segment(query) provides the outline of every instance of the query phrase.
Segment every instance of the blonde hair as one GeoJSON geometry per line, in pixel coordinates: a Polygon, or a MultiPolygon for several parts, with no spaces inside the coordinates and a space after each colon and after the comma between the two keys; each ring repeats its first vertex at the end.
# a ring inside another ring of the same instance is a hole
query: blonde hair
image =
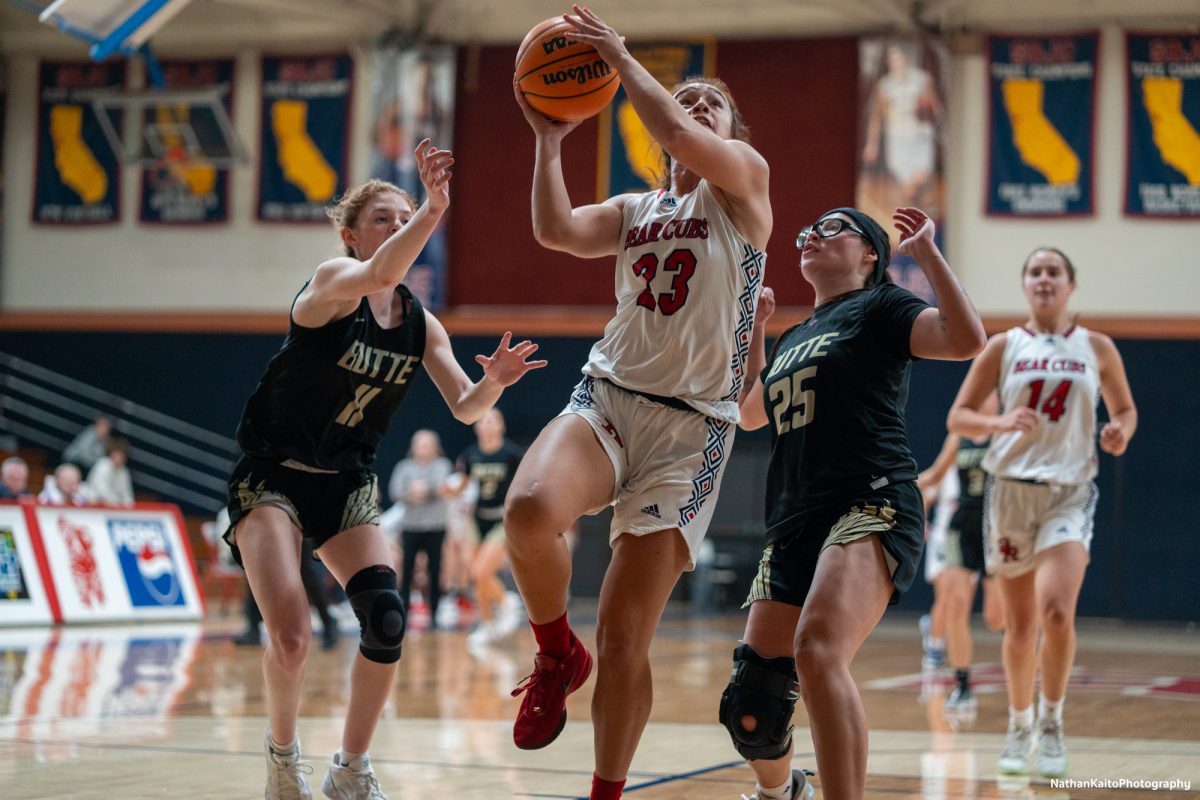
{"type": "MultiPolygon", "coordinates": [[[[338,230],[352,228],[356,225],[363,210],[370,201],[379,195],[390,193],[400,196],[415,214],[417,207],[416,201],[408,192],[392,183],[379,179],[372,179],[345,193],[335,206],[326,208],[326,214],[338,230]]],[[[355,257],[353,250],[347,244],[344,255],[355,257]]]]}

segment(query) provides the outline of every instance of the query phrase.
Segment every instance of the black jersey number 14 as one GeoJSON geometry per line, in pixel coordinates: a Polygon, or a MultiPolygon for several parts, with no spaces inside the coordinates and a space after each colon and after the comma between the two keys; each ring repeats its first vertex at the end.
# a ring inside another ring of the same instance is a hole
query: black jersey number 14
{"type": "Polygon", "coordinates": [[[810,366],[799,370],[771,384],[767,390],[772,409],[776,433],[781,435],[809,424],[813,418],[815,407],[815,391],[802,387],[805,380],[815,376],[817,372],[817,366],[810,366]]]}

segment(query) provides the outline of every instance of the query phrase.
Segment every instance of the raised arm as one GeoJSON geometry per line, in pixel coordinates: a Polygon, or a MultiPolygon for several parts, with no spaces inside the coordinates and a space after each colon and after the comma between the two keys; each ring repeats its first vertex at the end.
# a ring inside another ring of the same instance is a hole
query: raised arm
{"type": "Polygon", "coordinates": [[[503,335],[496,351],[490,356],[477,355],[475,359],[485,370],[479,381],[472,382],[455,358],[448,333],[432,313],[426,311],[426,341],[424,365],[455,419],[467,424],[475,423],[496,403],[504,389],[516,382],[530,370],[546,366],[546,360],[526,361],[539,346],[527,340],[510,347],[511,333],[507,332],[503,335]]]}
{"type": "Polygon", "coordinates": [[[979,315],[935,243],[933,221],[919,208],[898,208],[893,218],[901,234],[898,252],[910,255],[915,259],[934,291],[937,306],[923,310],[913,324],[910,336],[910,349],[913,355],[921,358],[945,360],[966,360],[979,354],[986,342],[986,335],[979,315]]]}
{"type": "MultiPolygon", "coordinates": [[[[574,5],[572,13],[563,18],[574,27],[573,37],[594,46],[599,54],[619,75],[628,98],[649,133],[672,158],[737,200],[748,202],[766,202],[769,172],[765,159],[749,145],[735,139],[725,139],[693,117],[627,50],[622,37],[589,9],[574,5]]],[[[765,247],[765,237],[763,242],[751,241],[757,247],[765,247]]],[[[707,119],[710,127],[716,120],[707,119]]]]}
{"type": "Polygon", "coordinates": [[[436,149],[425,139],[414,150],[421,180],[426,192],[426,200],[406,222],[396,216],[397,210],[375,200],[364,210],[365,220],[361,219],[354,229],[342,228],[342,239],[359,253],[365,244],[358,236],[368,237],[377,229],[391,227],[392,233],[365,259],[343,256],[326,261],[319,266],[309,284],[300,294],[293,308],[293,317],[297,323],[309,327],[317,327],[349,312],[351,304],[366,296],[401,283],[427,242],[449,204],[450,168],[454,162],[452,151],[436,149]]]}
{"type": "Polygon", "coordinates": [[[550,120],[528,104],[514,79],[514,91],[518,105],[536,137],[535,160],[531,201],[534,235],[539,244],[549,249],[566,252],[584,258],[592,258],[616,254],[620,242],[624,204],[629,195],[616,196],[600,204],[588,204],[573,209],[564,181],[561,154],[561,144],[564,137],[578,126],[578,122],[567,123],[550,120]]]}
{"type": "Polygon", "coordinates": [[[1119,456],[1124,453],[1137,428],[1138,416],[1120,353],[1110,338],[1103,334],[1091,332],[1091,342],[1096,353],[1100,371],[1101,393],[1110,418],[1100,432],[1100,447],[1109,454],[1119,456]]]}

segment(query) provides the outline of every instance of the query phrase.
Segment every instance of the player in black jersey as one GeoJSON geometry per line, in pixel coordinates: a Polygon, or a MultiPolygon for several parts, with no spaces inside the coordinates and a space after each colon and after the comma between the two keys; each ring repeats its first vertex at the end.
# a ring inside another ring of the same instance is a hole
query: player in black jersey
{"type": "MultiPolygon", "coordinates": [[[[798,236],[801,273],[816,289],[813,316],[782,334],[742,404],[742,427],[752,429],[770,423],[773,444],[766,489],[767,546],[747,601],[751,609],[741,645],[734,651],[733,677],[721,700],[720,719],[757,776],[757,798],[790,798],[791,716],[799,694],[807,707],[824,796],[848,800],[864,797],[868,728],[860,696],[848,669],[853,657],[886,608],[908,588],[916,572],[923,543],[923,512],[903,417],[911,361],[919,357],[961,361],[977,354],[986,340],[979,317],[934,242],[934,224],[920,209],[899,208],[893,218],[901,234],[898,250],[915,258],[936,294],[937,309],[887,280],[890,240],[880,224],[854,208],[830,210],[798,236]]],[[[756,318],[752,347],[762,348],[766,310],[756,318]]]]}
{"type": "MultiPolygon", "coordinates": [[[[973,658],[970,619],[975,593],[981,574],[985,577],[983,520],[984,514],[984,498],[987,475],[981,464],[990,438],[964,439],[952,433],[947,436],[935,462],[918,476],[918,485],[924,494],[928,489],[938,486],[951,467],[957,470],[959,493],[941,547],[942,567],[933,584],[937,604],[942,605],[945,621],[948,662],[955,672],[956,684],[945,702],[944,710],[961,718],[973,716],[977,702],[970,685],[970,666],[973,658]]],[[[984,616],[988,626],[998,630],[1003,626],[1000,599],[994,588],[985,585],[984,616]]],[[[999,408],[995,396],[987,403],[991,414],[999,408]]]]}
{"type": "Polygon", "coordinates": [[[485,644],[513,632],[520,623],[519,600],[515,594],[510,598],[498,574],[505,564],[505,535],[503,520],[505,497],[525,450],[505,437],[506,428],[503,415],[498,408],[493,408],[473,426],[477,439],[460,454],[456,462],[456,470],[478,486],[478,496],[475,504],[474,519],[480,538],[479,546],[470,562],[470,577],[480,617],[479,625],[468,638],[468,644],[485,644]]]}
{"type": "Polygon", "coordinates": [[[405,629],[405,609],[399,594],[388,541],[379,526],[377,479],[371,468],[378,443],[422,363],[457,419],[472,423],[492,406],[505,388],[545,361],[526,361],[537,346],[527,341],[511,347],[508,332],[492,356],[475,356],[485,374],[474,384],[455,360],[446,330],[401,282],[449,204],[451,152],[435,148],[425,139],[414,153],[427,198],[420,208],[398,187],[376,179],[347,193],[330,213],[347,253],[320,264],[293,301],[287,337],[246,406],[237,437],[243,453],[229,482],[228,503],[231,525],[225,536],[245,570],[265,618],[268,639],[264,662],[269,727],[267,736],[268,798],[312,796],[304,773],[312,770],[301,760],[297,725],[304,666],[311,635],[308,606],[298,569],[303,536],[346,591],[361,628],[361,643],[350,673],[351,690],[340,751],[333,758],[322,789],[330,798],[382,797],[367,755],[370,740],[391,689],[405,629]]]}

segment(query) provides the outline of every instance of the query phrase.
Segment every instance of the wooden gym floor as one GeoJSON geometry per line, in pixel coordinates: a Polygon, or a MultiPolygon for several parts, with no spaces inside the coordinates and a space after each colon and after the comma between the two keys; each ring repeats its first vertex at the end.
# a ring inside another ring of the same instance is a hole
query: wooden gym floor
{"type": "MultiPolygon", "coordinates": [[[[214,616],[202,624],[0,629],[0,798],[8,800],[262,797],[264,698],[258,648],[233,645],[239,619],[214,616]]],[[[1081,787],[998,783],[993,772],[1006,721],[998,635],[976,630],[978,718],[948,723],[941,706],[952,677],[945,673],[922,673],[920,644],[914,618],[891,614],[863,647],[855,666],[871,726],[868,800],[1168,798],[1197,798],[1200,782],[1200,634],[1180,627],[1080,622],[1079,653],[1066,708],[1072,780],[1097,782],[1081,787]],[[1174,791],[1151,788],[1156,780],[1191,783],[1174,791]]],[[[593,764],[588,709],[594,678],[569,702],[570,722],[559,740],[543,751],[521,752],[511,744],[510,728],[517,701],[508,694],[531,666],[532,638],[526,630],[482,651],[468,652],[464,632],[411,632],[396,687],[372,748],[373,764],[390,798],[586,798],[593,764]]],[[[653,714],[629,776],[626,796],[638,799],[734,800],[753,791],[753,778],[716,722],[718,698],[727,681],[730,657],[744,618],[740,615],[700,618],[669,611],[651,653],[657,681],[653,714]]],[[[313,761],[316,797],[327,760],[340,743],[340,719],[346,704],[347,668],[357,637],[348,630],[335,649],[311,651],[300,726],[305,755],[313,761]]],[[[797,765],[814,765],[802,704],[796,718],[797,765]]],[[[581,634],[590,641],[589,608],[572,609],[581,634]]]]}

